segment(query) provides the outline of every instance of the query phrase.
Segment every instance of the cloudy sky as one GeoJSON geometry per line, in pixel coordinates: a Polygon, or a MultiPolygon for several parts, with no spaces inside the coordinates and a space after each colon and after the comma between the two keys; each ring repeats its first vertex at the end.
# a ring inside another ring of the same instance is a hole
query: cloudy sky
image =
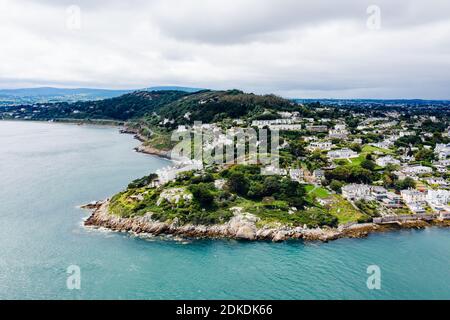
{"type": "Polygon", "coordinates": [[[0,0],[0,88],[34,87],[39,86],[120,88],[137,88],[160,85],[179,85],[219,89],[236,88],[258,93],[275,93],[286,97],[323,98],[411,98],[450,99],[450,0],[327,0],[304,1],[300,0],[194,0],[0,0]]]}

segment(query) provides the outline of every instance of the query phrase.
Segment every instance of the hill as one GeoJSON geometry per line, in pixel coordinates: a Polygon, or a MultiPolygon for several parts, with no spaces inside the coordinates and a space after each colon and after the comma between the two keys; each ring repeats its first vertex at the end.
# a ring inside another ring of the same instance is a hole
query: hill
{"type": "Polygon", "coordinates": [[[265,109],[278,110],[289,110],[297,107],[290,101],[274,95],[257,95],[236,90],[229,90],[227,91],[203,91],[186,96],[162,107],[158,114],[169,119],[174,119],[176,123],[180,123],[196,121],[208,122],[220,120],[224,118],[238,118],[247,115],[263,113],[265,109]]]}
{"type": "Polygon", "coordinates": [[[71,103],[65,102],[35,104],[37,105],[22,105],[18,107],[8,107],[3,114],[4,119],[6,113],[13,117],[35,120],[64,119],[104,119],[125,121],[142,119],[144,117],[149,118],[154,112],[162,118],[173,120],[172,124],[181,124],[194,121],[210,122],[226,118],[237,118],[247,115],[252,116],[261,114],[268,110],[290,110],[298,107],[288,100],[272,95],[257,95],[236,90],[220,91],[213,91],[205,90],[192,93],[181,91],[166,90],[164,91],[137,91],[108,99],[93,101],[84,101],[71,103]]]}
{"type": "MultiPolygon", "coordinates": [[[[90,88],[65,88],[43,87],[39,87],[37,88],[1,89],[0,90],[0,106],[15,105],[21,105],[40,103],[72,102],[85,101],[93,101],[113,98],[136,91],[136,89],[115,90],[90,88]]],[[[157,86],[143,89],[139,91],[168,91],[197,92],[204,89],[187,87],[173,86],[157,86]]]]}

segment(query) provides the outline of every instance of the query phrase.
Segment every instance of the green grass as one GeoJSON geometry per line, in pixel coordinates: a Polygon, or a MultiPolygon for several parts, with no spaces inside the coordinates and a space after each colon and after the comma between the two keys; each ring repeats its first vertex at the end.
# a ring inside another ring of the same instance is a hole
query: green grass
{"type": "Polygon", "coordinates": [[[365,215],[354,207],[346,200],[339,195],[332,195],[333,199],[333,202],[328,208],[329,213],[337,218],[340,224],[345,224],[351,222],[356,222],[360,219],[365,217],[365,215]]]}
{"type": "Polygon", "coordinates": [[[304,187],[307,194],[308,195],[311,197],[316,196],[314,197],[321,198],[327,198],[330,194],[326,189],[321,187],[317,187],[313,185],[308,185],[304,187]]]}
{"type": "Polygon", "coordinates": [[[394,151],[392,150],[381,148],[380,148],[373,146],[369,145],[365,145],[362,149],[362,153],[366,154],[371,153],[376,151],[381,152],[385,154],[394,154],[394,151]]]}
{"type": "Polygon", "coordinates": [[[349,165],[352,166],[360,166],[360,165],[366,158],[366,154],[360,154],[358,157],[354,158],[350,158],[349,161],[349,165]]]}

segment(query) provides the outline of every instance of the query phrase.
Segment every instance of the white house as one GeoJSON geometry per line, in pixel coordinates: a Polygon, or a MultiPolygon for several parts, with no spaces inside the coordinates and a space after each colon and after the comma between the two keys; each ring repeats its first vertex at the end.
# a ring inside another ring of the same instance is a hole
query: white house
{"type": "Polygon", "coordinates": [[[326,151],[330,151],[333,146],[333,144],[331,142],[327,141],[324,141],[320,142],[312,142],[307,148],[308,150],[313,151],[317,150],[326,151]]]}
{"type": "Polygon", "coordinates": [[[390,164],[395,165],[400,165],[400,161],[396,159],[391,156],[388,155],[388,156],[378,158],[375,162],[377,163],[376,164],[382,167],[384,167],[390,164]]]}
{"type": "Polygon", "coordinates": [[[335,125],[334,129],[330,129],[329,132],[329,137],[331,138],[342,139],[346,139],[348,134],[348,132],[346,129],[346,125],[344,124],[339,124],[335,125]]]}
{"type": "Polygon", "coordinates": [[[294,119],[287,119],[281,118],[283,119],[265,120],[256,120],[252,121],[252,126],[260,128],[262,128],[266,126],[279,125],[286,125],[295,124],[297,121],[294,119]]]}
{"type": "Polygon", "coordinates": [[[424,178],[423,180],[430,185],[447,186],[448,186],[448,183],[444,178],[440,177],[426,177],[428,178],[424,178]]]}
{"type": "Polygon", "coordinates": [[[382,199],[383,204],[387,207],[396,208],[402,207],[401,196],[393,192],[387,192],[386,195],[386,197],[382,199]]]}
{"type": "Polygon", "coordinates": [[[428,190],[428,192],[426,196],[426,200],[432,207],[432,204],[441,205],[447,205],[450,201],[450,191],[446,190],[439,189],[437,190],[428,190]]]}
{"type": "Polygon", "coordinates": [[[355,151],[345,148],[344,149],[329,151],[327,154],[327,155],[331,160],[338,159],[353,158],[358,157],[358,153],[355,152],[355,151]]]}
{"type": "Polygon", "coordinates": [[[415,203],[422,203],[426,201],[426,194],[416,190],[412,189],[408,189],[406,190],[401,190],[401,195],[403,200],[406,204],[415,203]]]}
{"type": "Polygon", "coordinates": [[[409,166],[403,167],[401,171],[405,174],[408,175],[413,175],[428,174],[433,172],[432,168],[424,166],[418,165],[416,166],[409,166]]]}
{"type": "Polygon", "coordinates": [[[369,185],[361,184],[349,184],[342,187],[342,193],[343,197],[349,200],[354,200],[367,199],[371,198],[371,188],[369,185]]]}
{"type": "Polygon", "coordinates": [[[434,151],[435,151],[435,154],[437,154],[439,159],[444,160],[450,157],[450,144],[437,144],[434,151]]]}
{"type": "Polygon", "coordinates": [[[268,126],[271,130],[275,130],[292,131],[298,131],[302,130],[302,125],[300,124],[273,124],[268,126]]]}

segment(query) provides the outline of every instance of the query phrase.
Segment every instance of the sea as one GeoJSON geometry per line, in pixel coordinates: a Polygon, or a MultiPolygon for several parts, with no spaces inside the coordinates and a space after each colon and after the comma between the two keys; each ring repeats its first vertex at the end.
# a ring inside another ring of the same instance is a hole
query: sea
{"type": "Polygon", "coordinates": [[[227,240],[200,240],[153,237],[142,238],[131,234],[84,228],[83,221],[90,213],[78,207],[83,204],[109,197],[126,188],[128,182],[171,164],[168,160],[132,151],[139,143],[131,135],[119,134],[118,128],[95,126],[38,122],[0,121],[0,299],[347,299],[450,299],[450,229],[440,228],[396,231],[371,235],[363,239],[341,239],[327,243],[317,242],[289,241],[280,243],[227,240]]]}

